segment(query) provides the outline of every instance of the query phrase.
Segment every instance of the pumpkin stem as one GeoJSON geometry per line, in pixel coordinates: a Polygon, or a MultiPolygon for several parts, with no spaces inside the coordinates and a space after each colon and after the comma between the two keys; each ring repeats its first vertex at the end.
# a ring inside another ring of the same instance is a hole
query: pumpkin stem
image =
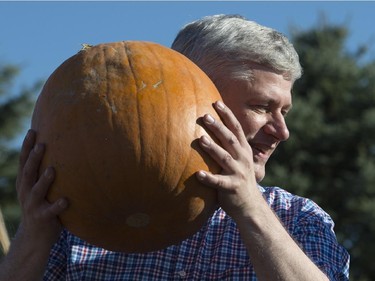
{"type": "Polygon", "coordinates": [[[84,43],[80,45],[82,45],[82,47],[80,51],[83,51],[88,49],[94,46],[89,44],[84,43]]]}

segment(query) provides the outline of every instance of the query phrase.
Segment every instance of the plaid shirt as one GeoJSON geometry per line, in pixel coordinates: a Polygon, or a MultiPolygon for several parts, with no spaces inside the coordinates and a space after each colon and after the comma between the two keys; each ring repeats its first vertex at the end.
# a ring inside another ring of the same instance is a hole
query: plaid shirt
{"type": "MultiPolygon", "coordinates": [[[[257,280],[250,258],[241,240],[235,223],[222,209],[218,209],[198,233],[177,245],[171,246],[163,250],[144,254],[129,254],[109,251],[93,246],[64,230],[60,239],[52,249],[46,272],[43,281],[58,280],[116,281],[125,280],[223,280],[257,280]]],[[[348,280],[349,262],[349,256],[346,250],[337,243],[333,228],[333,222],[327,213],[310,200],[293,195],[280,188],[274,187],[264,188],[260,187],[268,203],[283,223],[290,234],[301,246],[305,252],[327,275],[332,280],[348,280]]]]}

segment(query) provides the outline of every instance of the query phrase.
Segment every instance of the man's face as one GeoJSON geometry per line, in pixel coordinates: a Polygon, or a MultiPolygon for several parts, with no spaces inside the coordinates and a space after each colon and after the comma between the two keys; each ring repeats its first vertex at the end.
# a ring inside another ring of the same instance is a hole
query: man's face
{"type": "Polygon", "coordinates": [[[255,69],[253,81],[242,80],[230,78],[226,78],[225,86],[217,87],[222,96],[224,102],[233,112],[241,124],[246,137],[253,151],[253,158],[255,166],[255,175],[258,183],[265,177],[265,164],[280,142],[289,139],[289,132],[285,122],[285,117],[292,106],[291,90],[292,86],[292,82],[284,79],[283,76],[263,69],[255,69]]]}

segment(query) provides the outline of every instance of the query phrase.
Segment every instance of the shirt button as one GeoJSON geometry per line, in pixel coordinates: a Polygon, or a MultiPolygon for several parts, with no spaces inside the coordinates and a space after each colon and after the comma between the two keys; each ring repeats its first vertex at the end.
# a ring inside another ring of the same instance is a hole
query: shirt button
{"type": "Polygon", "coordinates": [[[184,270],[180,270],[179,272],[178,270],[178,274],[180,278],[185,278],[186,276],[186,272],[184,270]]]}

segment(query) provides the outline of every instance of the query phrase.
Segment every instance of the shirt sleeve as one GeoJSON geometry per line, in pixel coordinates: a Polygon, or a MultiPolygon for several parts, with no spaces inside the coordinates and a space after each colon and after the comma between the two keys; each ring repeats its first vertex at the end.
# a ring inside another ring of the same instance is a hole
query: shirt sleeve
{"type": "Polygon", "coordinates": [[[50,281],[65,280],[66,275],[67,263],[67,234],[66,230],[63,230],[59,239],[57,243],[52,247],[44,276],[43,281],[50,281]]]}
{"type": "Polygon", "coordinates": [[[304,203],[300,212],[296,219],[294,230],[292,235],[300,245],[304,251],[319,268],[328,276],[331,281],[345,281],[349,280],[349,267],[350,257],[346,249],[339,244],[333,229],[334,227],[334,223],[330,216],[315,203],[308,199],[304,199],[304,203]]]}

